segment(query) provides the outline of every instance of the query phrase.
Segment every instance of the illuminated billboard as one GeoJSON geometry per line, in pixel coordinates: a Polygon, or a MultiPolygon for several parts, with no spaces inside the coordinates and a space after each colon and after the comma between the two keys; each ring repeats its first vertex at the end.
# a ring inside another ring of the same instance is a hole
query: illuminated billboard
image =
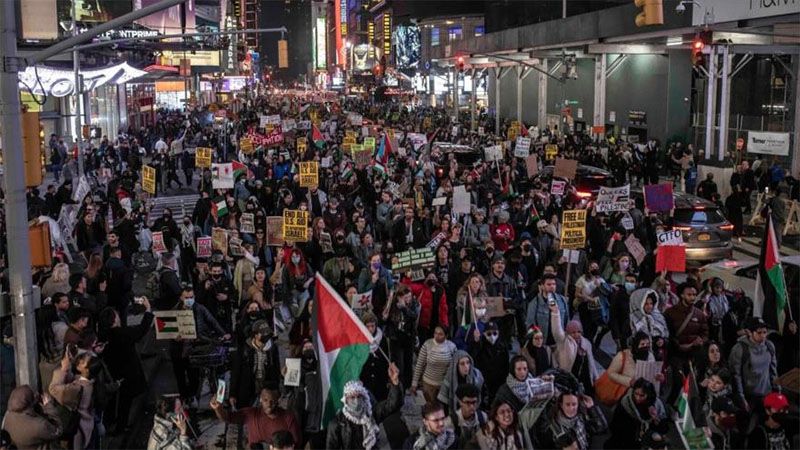
{"type": "Polygon", "coordinates": [[[352,50],[352,69],[356,72],[370,72],[377,62],[375,56],[376,52],[374,47],[368,44],[361,44],[353,47],[352,50]]]}
{"type": "Polygon", "coordinates": [[[416,68],[420,62],[421,44],[421,34],[418,25],[398,25],[394,31],[393,36],[395,55],[395,63],[398,68],[416,68]]]}
{"type": "MultiPolygon", "coordinates": [[[[181,21],[181,5],[177,5],[152,14],[136,21],[136,23],[151,29],[156,30],[163,34],[179,34],[182,32],[181,21]]],[[[195,0],[188,0],[184,5],[186,18],[185,27],[185,32],[194,32],[196,27],[195,0]]],[[[134,11],[159,3],[161,0],[133,0],[134,11]]]]}
{"type": "Polygon", "coordinates": [[[316,21],[314,45],[315,49],[315,67],[318,69],[325,69],[326,67],[327,56],[326,49],[326,19],[323,17],[318,17],[316,21]]]}

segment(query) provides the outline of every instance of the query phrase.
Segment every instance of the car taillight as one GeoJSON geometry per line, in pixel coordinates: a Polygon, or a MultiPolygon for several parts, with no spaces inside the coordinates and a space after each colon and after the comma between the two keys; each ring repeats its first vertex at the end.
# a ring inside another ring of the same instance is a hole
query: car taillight
{"type": "Polygon", "coordinates": [[[734,229],[734,225],[729,223],[728,224],[722,225],[719,228],[722,230],[727,231],[731,231],[734,229]]]}
{"type": "Polygon", "coordinates": [[[576,194],[579,197],[584,198],[588,198],[592,196],[592,193],[590,192],[577,191],[576,194]]]}
{"type": "Polygon", "coordinates": [[[678,230],[684,232],[688,232],[692,230],[692,228],[688,226],[674,226],[673,228],[674,230],[678,230]]]}

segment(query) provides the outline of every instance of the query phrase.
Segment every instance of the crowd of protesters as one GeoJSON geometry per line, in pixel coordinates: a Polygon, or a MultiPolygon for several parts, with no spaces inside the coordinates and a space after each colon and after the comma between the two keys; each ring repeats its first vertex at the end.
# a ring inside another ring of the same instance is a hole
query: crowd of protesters
{"type": "MultiPolygon", "coordinates": [[[[753,313],[752,293],[732,290],[719,279],[704,279],[697,269],[681,274],[655,271],[656,233],[671,228],[670,215],[649,212],[637,201],[625,213],[594,213],[591,201],[569,182],[563,195],[553,195],[547,182],[527,172],[526,163],[506,147],[502,162],[484,162],[482,149],[507,132],[494,130],[489,118],[481,135],[455,123],[445,110],[397,103],[378,104],[362,99],[319,100],[313,96],[265,95],[250,99],[229,126],[204,125],[198,115],[161,113],[159,125],[103,140],[86,155],[86,169],[95,187],[84,198],[74,199],[78,169],[62,139],[52,136],[50,165],[57,185],[29,193],[29,216],[59,218],[64,205],[78,204],[70,249],[58,248],[52,268],[34,273],[44,301],[37,311],[39,386],[16,386],[8,399],[3,425],[7,445],[19,448],[103,448],[106,437],[131,432],[130,404],[148,392],[148,380],[138,356],[153,340],[154,311],[192,311],[198,339],[170,341],[169,356],[178,393],[156,399],[149,449],[190,449],[198,437],[191,424],[195,415],[210,409],[218,421],[244,426],[243,439],[249,448],[408,449],[504,449],[675,448],[683,382],[697,387],[688,397],[694,420],[716,448],[798,448],[796,406],[778,389],[777,376],[798,367],[797,325],[788,317],[779,334],[753,313]],[[329,423],[321,423],[321,368],[312,320],[316,275],[321,275],[348,302],[368,292],[371,300],[356,312],[374,339],[359,379],[346,383],[340,409],[329,423]],[[227,343],[230,392],[223,400],[202,398],[203,372],[189,358],[198,342],[227,343]],[[176,184],[200,193],[200,199],[178,222],[170,209],[153,218],[140,173],[143,163],[157,169],[156,196],[176,184]],[[238,138],[260,127],[260,114],[313,122],[323,139],[310,130],[284,130],[284,143],[247,154],[236,149],[238,138]],[[577,262],[566,259],[560,248],[562,211],[587,208],[586,241],[577,262]],[[285,209],[309,212],[307,241],[273,243],[267,218],[282,215],[285,209]],[[196,166],[194,147],[212,147],[215,162],[239,161],[247,166],[230,189],[214,189],[216,173],[196,166]],[[380,144],[370,164],[357,164],[343,143],[348,130],[361,136],[365,126],[380,144]],[[432,251],[435,263],[414,272],[394,269],[399,252],[427,247],[432,251]],[[217,229],[242,243],[198,257],[198,239],[217,229]],[[319,161],[319,185],[299,187],[298,165],[302,161],[319,161]],[[467,164],[432,142],[456,143],[476,149],[479,157],[467,164]],[[285,384],[286,358],[301,358],[299,387],[285,384]],[[454,213],[453,191],[463,186],[469,197],[469,213],[454,213]],[[663,362],[653,378],[637,377],[637,362],[663,362]],[[638,262],[623,243],[633,235],[647,251],[638,262]],[[152,236],[160,231],[166,249],[154,252],[152,236]],[[243,231],[242,214],[252,214],[254,228],[243,231]],[[409,133],[426,135],[427,144],[415,145],[409,133]],[[306,150],[298,152],[295,139],[307,137],[306,150]],[[349,121],[355,112],[365,122],[356,126],[349,121]]],[[[598,143],[586,135],[534,127],[524,131],[535,141],[558,145],[559,156],[611,171],[614,185],[657,183],[670,176],[685,189],[723,205],[712,176],[696,184],[695,150],[679,143],[632,145],[610,138],[598,143]]],[[[732,220],[754,208],[751,193],[770,185],[773,192],[797,198],[797,179],[759,159],[760,168],[738,165],[724,209],[732,220]]],[[[542,165],[549,165],[543,146],[534,145],[542,165]]],[[[789,299],[792,318],[800,312],[797,299],[789,299]]]]}

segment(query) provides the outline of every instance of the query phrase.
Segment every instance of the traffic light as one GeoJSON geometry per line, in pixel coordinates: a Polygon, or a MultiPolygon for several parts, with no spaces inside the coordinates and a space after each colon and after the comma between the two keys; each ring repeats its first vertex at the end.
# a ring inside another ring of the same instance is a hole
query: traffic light
{"type": "Polygon", "coordinates": [[[39,112],[23,112],[22,117],[24,166],[26,187],[36,187],[42,184],[43,180],[43,165],[42,151],[44,144],[44,134],[39,119],[39,112]]]}
{"type": "Polygon", "coordinates": [[[635,22],[637,27],[640,27],[654,25],[661,25],[664,23],[663,12],[663,0],[634,0],[637,8],[642,8],[642,10],[636,17],[635,22]]]}
{"type": "Polygon", "coordinates": [[[456,69],[460,72],[462,72],[464,70],[465,66],[465,58],[462,56],[458,56],[456,62],[456,69]]]}
{"type": "Polygon", "coordinates": [[[696,35],[691,44],[691,60],[693,67],[705,66],[706,62],[706,58],[703,52],[705,46],[711,44],[712,36],[710,31],[702,31],[696,35]]]}
{"type": "Polygon", "coordinates": [[[288,42],[284,39],[278,40],[278,68],[284,69],[289,67],[288,58],[288,42]]]}

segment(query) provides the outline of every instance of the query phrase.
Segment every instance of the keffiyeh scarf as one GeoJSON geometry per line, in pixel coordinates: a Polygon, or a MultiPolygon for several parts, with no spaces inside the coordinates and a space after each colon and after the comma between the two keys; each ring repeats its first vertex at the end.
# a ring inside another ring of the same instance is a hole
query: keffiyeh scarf
{"type": "Polygon", "coordinates": [[[380,430],[372,416],[372,407],[369,394],[360,381],[352,380],[345,384],[343,396],[341,400],[344,406],[342,412],[349,421],[355,424],[362,426],[363,436],[362,444],[365,450],[371,450],[377,447],[377,443],[380,430]],[[364,408],[360,411],[355,411],[348,406],[347,397],[355,394],[359,395],[364,403],[364,408]]]}

